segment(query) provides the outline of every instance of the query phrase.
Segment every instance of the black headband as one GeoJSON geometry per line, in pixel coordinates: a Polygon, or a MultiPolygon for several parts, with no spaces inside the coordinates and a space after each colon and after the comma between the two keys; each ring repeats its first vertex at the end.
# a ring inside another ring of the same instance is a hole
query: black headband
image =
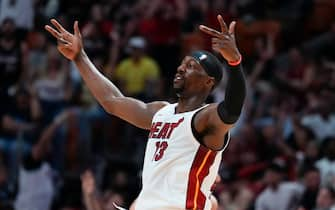
{"type": "Polygon", "coordinates": [[[215,78],[216,84],[217,84],[221,81],[223,74],[222,72],[223,68],[222,64],[221,63],[216,56],[215,57],[212,53],[205,51],[193,51],[191,54],[192,57],[201,65],[208,75],[215,78]]]}

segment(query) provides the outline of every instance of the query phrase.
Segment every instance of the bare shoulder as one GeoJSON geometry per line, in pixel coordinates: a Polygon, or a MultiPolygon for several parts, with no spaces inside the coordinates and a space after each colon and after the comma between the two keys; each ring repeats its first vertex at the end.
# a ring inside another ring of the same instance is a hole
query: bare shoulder
{"type": "Polygon", "coordinates": [[[205,146],[213,150],[221,150],[224,146],[226,142],[225,137],[229,129],[233,127],[233,124],[225,124],[220,118],[217,110],[218,104],[214,103],[210,104],[197,113],[194,118],[194,126],[195,130],[199,133],[202,134],[203,138],[202,141],[205,146]]]}
{"type": "Polygon", "coordinates": [[[147,104],[148,108],[150,111],[150,112],[154,114],[159,110],[167,105],[171,104],[170,103],[165,101],[153,101],[155,102],[151,102],[147,104]]]}
{"type": "Polygon", "coordinates": [[[195,125],[198,131],[204,130],[208,128],[209,127],[218,128],[218,130],[222,131],[226,130],[226,131],[233,127],[233,124],[225,124],[220,118],[217,111],[218,103],[211,103],[200,111],[195,117],[195,125]]]}
{"type": "Polygon", "coordinates": [[[208,120],[212,117],[214,117],[211,115],[215,115],[215,112],[217,112],[217,108],[218,104],[216,103],[213,103],[209,104],[204,108],[200,110],[197,114],[196,118],[199,120],[203,121],[203,120],[207,121],[208,120]]]}

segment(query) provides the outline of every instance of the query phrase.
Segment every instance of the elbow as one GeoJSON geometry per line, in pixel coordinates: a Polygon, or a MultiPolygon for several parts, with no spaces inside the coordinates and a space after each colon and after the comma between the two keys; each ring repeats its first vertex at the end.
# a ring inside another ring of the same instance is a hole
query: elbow
{"type": "Polygon", "coordinates": [[[99,101],[100,104],[103,108],[108,114],[115,115],[116,111],[116,108],[119,100],[117,100],[123,97],[113,96],[108,96],[103,98],[101,98],[103,99],[99,101]]]}
{"type": "Polygon", "coordinates": [[[101,101],[100,104],[107,113],[113,115],[115,113],[115,109],[112,102],[109,100],[103,100],[105,101],[101,101]]]}

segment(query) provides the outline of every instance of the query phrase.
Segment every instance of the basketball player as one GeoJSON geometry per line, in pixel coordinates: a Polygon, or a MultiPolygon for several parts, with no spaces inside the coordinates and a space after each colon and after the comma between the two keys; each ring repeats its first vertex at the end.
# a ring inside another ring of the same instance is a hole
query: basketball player
{"type": "Polygon", "coordinates": [[[200,30],[212,36],[212,48],[222,56],[228,63],[226,92],[224,101],[219,103],[205,104],[205,100],[222,78],[223,72],[223,66],[216,57],[207,51],[196,51],[185,57],[178,68],[173,82],[173,86],[179,99],[177,103],[173,104],[161,101],[152,102],[147,104],[136,99],[124,96],[115,85],[103,76],[92,63],[85,53],[77,20],[74,24],[74,34],[69,33],[54,18],[51,22],[55,28],[48,25],[44,27],[58,40],[58,50],[67,58],[73,61],[79,70],[82,77],[91,92],[107,112],[121,118],[137,127],[150,130],[146,150],[142,178],[142,189],[137,199],[135,207],[136,210],[178,210],[182,209],[207,210],[211,209],[210,194],[210,189],[215,180],[221,159],[221,153],[227,146],[229,139],[229,131],[238,119],[242,108],[246,92],[245,80],[240,63],[242,58],[236,45],[234,33],[235,22],[231,23],[228,28],[220,15],[217,16],[222,31],[218,31],[201,25],[200,30]]]}

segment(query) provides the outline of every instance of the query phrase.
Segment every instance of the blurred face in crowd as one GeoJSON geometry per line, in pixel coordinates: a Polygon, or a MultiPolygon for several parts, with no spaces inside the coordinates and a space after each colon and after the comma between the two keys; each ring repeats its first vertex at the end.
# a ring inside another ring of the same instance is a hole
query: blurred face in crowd
{"type": "Polygon", "coordinates": [[[331,192],[326,188],[321,188],[319,192],[317,197],[316,204],[317,207],[323,209],[328,209],[333,205],[335,204],[335,199],[331,192]]]}
{"type": "Polygon", "coordinates": [[[93,20],[93,21],[98,22],[102,21],[104,17],[103,16],[103,12],[101,4],[94,4],[91,9],[91,16],[93,20]]]}
{"type": "Polygon", "coordinates": [[[166,1],[161,1],[161,4],[158,6],[160,6],[158,12],[157,10],[157,14],[158,14],[162,17],[164,18],[162,19],[168,20],[174,17],[175,15],[176,10],[175,10],[174,6],[170,3],[166,1]]]}
{"type": "Polygon", "coordinates": [[[305,174],[304,179],[304,183],[305,187],[311,190],[317,190],[319,188],[320,182],[320,173],[316,170],[313,170],[309,171],[305,174]]]}
{"type": "Polygon", "coordinates": [[[265,172],[264,179],[264,180],[267,185],[271,187],[276,187],[281,181],[282,177],[282,173],[274,170],[269,169],[265,172]]]}
{"type": "Polygon", "coordinates": [[[0,31],[2,36],[4,36],[6,38],[14,38],[13,33],[14,35],[15,29],[15,24],[13,20],[11,19],[5,19],[2,24],[1,26],[1,30],[0,31]]]}
{"type": "Polygon", "coordinates": [[[16,103],[19,109],[24,110],[28,109],[30,104],[30,96],[28,92],[24,90],[18,90],[18,93],[16,95],[16,103]]]}
{"type": "Polygon", "coordinates": [[[51,78],[56,79],[57,76],[60,71],[59,71],[61,68],[61,62],[60,55],[58,52],[56,47],[54,46],[50,46],[47,51],[47,55],[48,63],[47,61],[48,66],[46,70],[47,74],[47,76],[51,78]]]}
{"type": "Polygon", "coordinates": [[[268,124],[270,125],[265,125],[262,129],[262,133],[266,140],[270,142],[267,143],[269,143],[273,140],[277,138],[277,126],[276,128],[275,124],[268,124]]]}
{"type": "Polygon", "coordinates": [[[292,63],[296,65],[299,65],[303,63],[303,58],[300,52],[298,51],[300,50],[295,49],[291,49],[289,53],[290,58],[292,63]]]}
{"type": "Polygon", "coordinates": [[[313,134],[306,128],[299,126],[298,125],[294,131],[295,139],[295,140],[299,150],[305,151],[308,145],[308,144],[313,137],[313,134]]]}
{"type": "Polygon", "coordinates": [[[45,47],[47,44],[47,40],[45,34],[41,33],[42,32],[37,32],[35,36],[36,38],[36,40],[34,40],[33,44],[35,48],[40,49],[46,48],[45,47]]]}
{"type": "Polygon", "coordinates": [[[131,50],[131,57],[135,60],[137,60],[141,58],[144,54],[144,50],[140,48],[134,47],[132,47],[131,50]]]}
{"type": "MultiPolygon", "coordinates": [[[[98,28],[96,24],[92,22],[88,22],[84,27],[82,30],[82,35],[84,38],[89,40],[92,39],[92,40],[99,39],[99,32],[98,28]]],[[[87,40],[86,42],[88,42],[87,40]]]]}
{"type": "Polygon", "coordinates": [[[146,40],[142,37],[131,37],[128,43],[128,51],[131,57],[135,62],[139,60],[145,54],[146,44],[146,40]]]}
{"type": "Polygon", "coordinates": [[[306,151],[305,152],[306,158],[313,160],[316,160],[317,159],[319,155],[319,151],[318,144],[316,142],[312,141],[310,141],[307,145],[306,151]]]}

